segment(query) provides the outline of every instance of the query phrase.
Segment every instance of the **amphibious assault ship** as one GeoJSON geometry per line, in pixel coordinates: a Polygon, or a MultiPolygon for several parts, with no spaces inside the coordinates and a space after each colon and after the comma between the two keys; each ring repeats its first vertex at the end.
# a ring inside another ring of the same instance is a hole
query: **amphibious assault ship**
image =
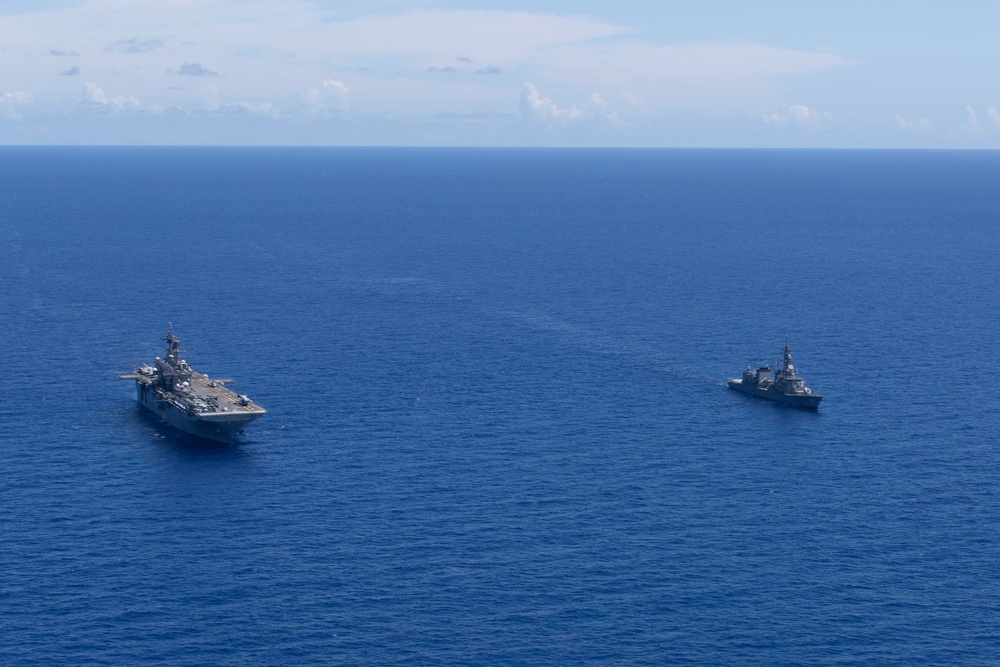
{"type": "Polygon", "coordinates": [[[772,376],[772,369],[766,365],[755,370],[748,367],[743,373],[742,378],[728,380],[729,388],[754,396],[816,411],[823,396],[812,392],[805,384],[804,379],[799,376],[792,362],[792,351],[786,339],[784,350],[783,366],[772,376]]]}
{"type": "Polygon", "coordinates": [[[180,341],[169,325],[167,334],[163,339],[167,343],[166,359],[155,357],[153,366],[145,365],[136,367],[133,373],[118,375],[119,380],[135,380],[138,402],[169,424],[191,435],[228,444],[252,421],[264,415],[266,411],[247,397],[229,390],[225,385],[235,381],[231,379],[212,379],[196,371],[181,357],[180,341]]]}

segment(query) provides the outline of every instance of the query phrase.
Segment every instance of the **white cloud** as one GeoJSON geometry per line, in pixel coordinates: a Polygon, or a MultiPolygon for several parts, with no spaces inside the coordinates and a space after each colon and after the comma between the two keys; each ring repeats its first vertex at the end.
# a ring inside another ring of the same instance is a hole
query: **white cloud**
{"type": "Polygon", "coordinates": [[[19,120],[23,117],[22,111],[33,104],[34,100],[34,96],[22,91],[4,92],[0,98],[0,114],[11,120],[19,120]]]}
{"type": "Polygon", "coordinates": [[[602,119],[612,124],[618,124],[622,122],[618,112],[610,107],[609,102],[600,93],[594,93],[589,97],[588,108],[592,115],[602,119]]]}
{"type": "Polygon", "coordinates": [[[615,110],[610,108],[609,102],[599,93],[593,93],[589,96],[587,104],[581,107],[573,105],[566,107],[561,107],[553,100],[542,95],[534,84],[525,82],[522,87],[520,99],[520,110],[523,118],[545,123],[563,123],[582,120],[599,120],[618,125],[621,121],[619,113],[615,110]]]}
{"type": "Polygon", "coordinates": [[[346,97],[350,92],[349,88],[342,82],[331,79],[326,79],[323,83],[324,90],[330,91],[334,94],[346,97]]]}
{"type": "Polygon", "coordinates": [[[563,122],[576,120],[586,116],[586,112],[574,106],[568,107],[559,107],[552,99],[542,96],[533,84],[525,82],[522,89],[520,101],[520,109],[523,116],[527,118],[548,122],[556,121],[563,122]]]}
{"type": "Polygon", "coordinates": [[[813,131],[820,129],[833,119],[833,114],[829,112],[821,112],[802,104],[782,104],[781,109],[770,114],[762,114],[762,120],[767,123],[779,126],[796,126],[813,131]]]}
{"type": "Polygon", "coordinates": [[[965,107],[966,115],[966,123],[962,126],[962,130],[974,137],[980,138],[991,134],[993,129],[1000,129],[1000,114],[996,107],[988,107],[986,113],[986,120],[981,120],[973,107],[970,105],[965,107]]]}
{"type": "MultiPolygon", "coordinates": [[[[58,54],[81,53],[88,59],[86,72],[117,71],[121,85],[137,90],[155,72],[205,76],[225,72],[227,90],[240,99],[252,99],[265,83],[270,94],[301,94],[315,79],[315,71],[372,72],[361,77],[401,78],[443,63],[482,64],[467,71],[514,73],[543,87],[557,84],[578,94],[628,87],[649,101],[661,96],[689,110],[692,95],[700,95],[701,108],[717,109],[720,96],[735,104],[746,104],[748,90],[770,91],[776,79],[806,75],[850,64],[835,54],[740,42],[659,43],[639,37],[636,28],[597,18],[532,11],[461,9],[422,9],[391,12],[408,4],[394,1],[377,14],[357,2],[353,14],[370,11],[372,15],[345,20],[352,8],[306,0],[241,0],[235,13],[230,0],[173,0],[170,11],[155,10],[141,0],[77,0],[72,3],[5,16],[0,28],[0,41],[9,49],[37,49],[38,42],[59,44],[58,54]],[[110,44],[110,50],[84,46],[88,44],[110,44]]],[[[481,76],[488,88],[509,85],[504,76],[481,76]]],[[[409,109],[409,100],[398,100],[401,109],[409,109]]],[[[340,73],[335,77],[355,86],[340,73]]]]}
{"type": "Polygon", "coordinates": [[[645,100],[638,96],[627,90],[623,90],[622,94],[628,105],[644,112],[649,112],[649,107],[645,100]]]}
{"type": "Polygon", "coordinates": [[[343,82],[332,79],[325,79],[320,88],[310,88],[302,95],[305,105],[303,115],[310,117],[327,117],[333,113],[341,113],[347,111],[350,94],[350,89],[343,82]]]}
{"type": "Polygon", "coordinates": [[[86,101],[98,105],[107,105],[107,97],[103,90],[95,84],[91,82],[86,82],[84,85],[84,96],[86,101]]]}
{"type": "Polygon", "coordinates": [[[140,110],[142,105],[138,99],[131,95],[124,95],[108,96],[103,89],[91,82],[84,83],[84,102],[93,108],[105,109],[113,113],[132,112],[140,110]]]}
{"type": "Polygon", "coordinates": [[[533,84],[525,82],[521,93],[520,102],[520,109],[523,116],[536,119],[546,120],[563,117],[570,114],[568,110],[559,109],[552,99],[542,97],[533,84]]]}
{"type": "Polygon", "coordinates": [[[909,121],[897,114],[895,118],[897,125],[901,131],[909,133],[924,135],[928,134],[934,130],[933,125],[929,119],[924,118],[914,121],[909,121]]]}
{"type": "Polygon", "coordinates": [[[776,80],[805,76],[849,65],[850,61],[829,53],[793,50],[761,44],[738,42],[695,42],[676,44],[663,44],[632,38],[552,44],[542,52],[531,54],[544,77],[556,80],[594,85],[639,85],[652,92],[659,90],[665,99],[677,98],[681,106],[686,106],[690,100],[728,99],[733,100],[771,90],[776,80]]]}
{"type": "MultiPolygon", "coordinates": [[[[220,111],[290,119],[350,114],[345,120],[357,120],[364,139],[412,141],[437,114],[511,117],[520,96],[521,117],[546,124],[579,123],[642,124],[660,133],[632,139],[657,142],[689,119],[743,117],[776,108],[781,99],[795,99],[791,79],[851,65],[846,58],[824,51],[733,41],[672,42],[642,24],[627,25],[614,7],[565,11],[544,3],[526,11],[491,9],[413,9],[442,2],[325,3],[314,0],[173,0],[166,11],[143,0],[61,0],[2,15],[0,45],[19,60],[0,62],[0,74],[8,89],[32,90],[38,108],[56,112],[83,81],[97,77],[109,90],[86,90],[79,112],[123,113],[132,110],[164,116],[179,105],[197,116],[220,111]],[[395,119],[385,139],[378,133],[390,125],[364,124],[365,120],[391,116],[395,119]],[[64,72],[82,75],[76,80],[52,76],[56,62],[64,72]],[[532,87],[513,87],[524,80],[532,87]]],[[[784,108],[787,125],[816,129],[829,120],[828,114],[799,118],[784,108]]],[[[503,144],[510,136],[497,134],[489,139],[503,144]]],[[[72,133],[72,122],[59,120],[72,133]]],[[[247,143],[261,140],[247,134],[247,143]]]]}
{"type": "Polygon", "coordinates": [[[978,116],[972,106],[970,105],[965,107],[967,118],[966,122],[963,126],[963,128],[966,132],[975,137],[981,137],[988,134],[989,130],[980,123],[978,116]]]}
{"type": "Polygon", "coordinates": [[[456,52],[471,60],[497,67],[554,45],[607,38],[630,32],[630,28],[579,16],[565,16],[519,11],[452,9],[430,9],[375,16],[348,21],[325,21],[321,31],[311,31],[303,36],[309,41],[303,47],[336,44],[339,52],[355,54],[408,54],[412,56],[440,56],[440,61],[454,61],[456,52]]]}
{"type": "Polygon", "coordinates": [[[257,116],[274,118],[278,118],[280,114],[274,105],[268,102],[256,103],[243,101],[234,103],[227,103],[218,108],[218,113],[251,116],[257,116]]]}

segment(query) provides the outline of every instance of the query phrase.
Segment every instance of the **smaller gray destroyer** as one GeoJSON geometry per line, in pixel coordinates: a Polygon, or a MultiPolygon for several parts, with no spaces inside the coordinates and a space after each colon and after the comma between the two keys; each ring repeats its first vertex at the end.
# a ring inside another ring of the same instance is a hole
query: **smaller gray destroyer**
{"type": "Polygon", "coordinates": [[[784,350],[783,367],[772,376],[772,369],[766,365],[754,371],[749,366],[743,373],[742,378],[728,380],[729,388],[743,393],[777,402],[812,410],[817,410],[823,396],[812,392],[805,384],[804,379],[799,376],[792,362],[792,351],[786,339],[784,350]]]}
{"type": "Polygon", "coordinates": [[[195,371],[181,356],[179,339],[170,326],[164,339],[167,344],[166,359],[154,358],[154,365],[137,366],[133,373],[117,376],[122,380],[135,380],[138,402],[164,421],[186,433],[213,441],[231,443],[236,435],[243,432],[244,426],[264,415],[266,411],[247,397],[229,390],[225,385],[235,381],[231,379],[213,379],[195,371]]]}

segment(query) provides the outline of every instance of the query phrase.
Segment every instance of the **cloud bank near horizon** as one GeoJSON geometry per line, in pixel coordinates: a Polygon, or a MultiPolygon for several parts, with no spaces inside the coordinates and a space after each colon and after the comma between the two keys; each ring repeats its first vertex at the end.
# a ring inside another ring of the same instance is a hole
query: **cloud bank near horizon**
{"type": "MultiPolygon", "coordinates": [[[[156,119],[185,117],[188,128],[217,115],[264,118],[306,129],[319,122],[347,129],[359,143],[380,143],[374,132],[403,143],[440,140],[450,119],[465,132],[472,117],[487,143],[655,143],[675,126],[739,127],[752,134],[754,119],[763,119],[775,137],[830,135],[844,121],[803,95],[794,105],[785,102],[798,82],[853,69],[858,62],[830,51],[730,39],[664,40],[625,22],[583,15],[467,8],[427,8],[393,12],[396,3],[381,4],[382,12],[344,14],[304,0],[244,0],[235,8],[230,0],[179,0],[166,10],[135,0],[85,0],[8,14],[0,24],[0,40],[8,57],[0,65],[7,87],[0,110],[7,137],[17,133],[16,123],[54,129],[53,135],[71,136],[73,117],[101,112],[110,119],[126,115],[147,120],[151,133],[156,119]],[[79,74],[87,75],[80,104],[79,74]],[[594,133],[589,139],[578,129],[584,124],[594,133]]],[[[926,138],[934,124],[925,117],[917,121],[895,120],[903,135],[926,138]]],[[[305,143],[319,131],[309,128],[301,137],[305,143]]],[[[885,112],[889,123],[903,115],[885,112]]],[[[344,136],[327,135],[327,141],[343,141],[344,136]]],[[[989,115],[977,125],[989,128],[989,115]]]]}

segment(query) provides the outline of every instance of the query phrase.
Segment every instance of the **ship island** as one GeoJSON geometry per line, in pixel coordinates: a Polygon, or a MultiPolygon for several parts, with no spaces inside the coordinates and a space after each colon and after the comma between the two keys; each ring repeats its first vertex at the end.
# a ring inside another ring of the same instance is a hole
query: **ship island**
{"type": "Polygon", "coordinates": [[[135,380],[138,402],[163,421],[190,435],[208,440],[230,444],[238,434],[242,434],[245,426],[266,414],[265,410],[244,395],[233,392],[226,385],[233,383],[232,379],[213,379],[194,370],[181,356],[180,339],[173,333],[172,325],[168,325],[168,332],[162,340],[166,341],[166,358],[155,357],[153,365],[136,366],[132,373],[118,375],[119,380],[135,380]]]}
{"type": "Polygon", "coordinates": [[[817,410],[823,396],[812,392],[805,384],[805,380],[799,375],[792,361],[792,351],[786,339],[783,351],[783,365],[775,372],[767,365],[754,370],[749,367],[743,372],[742,377],[728,380],[728,388],[753,396],[810,410],[817,410]]]}

